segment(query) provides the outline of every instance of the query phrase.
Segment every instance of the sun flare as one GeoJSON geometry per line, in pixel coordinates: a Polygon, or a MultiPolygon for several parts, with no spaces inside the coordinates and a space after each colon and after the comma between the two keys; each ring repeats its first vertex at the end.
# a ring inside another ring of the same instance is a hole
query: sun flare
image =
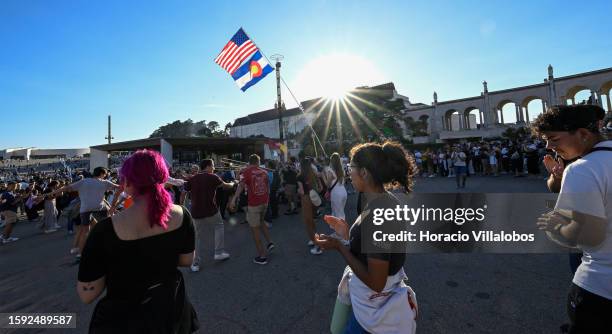
{"type": "Polygon", "coordinates": [[[373,63],[362,57],[353,54],[345,53],[334,53],[318,57],[305,64],[297,75],[293,85],[297,94],[304,99],[320,97],[325,97],[335,102],[343,100],[348,92],[360,86],[372,86],[385,82],[385,77],[376,67],[373,63]]]}

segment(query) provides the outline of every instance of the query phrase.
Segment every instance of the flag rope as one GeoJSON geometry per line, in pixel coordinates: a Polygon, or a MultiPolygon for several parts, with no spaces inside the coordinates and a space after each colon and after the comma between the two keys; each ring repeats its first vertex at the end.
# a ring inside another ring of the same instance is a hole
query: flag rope
{"type": "MultiPolygon", "coordinates": [[[[289,92],[291,96],[297,105],[302,114],[306,116],[304,108],[301,103],[296,97],[285,81],[282,75],[280,75],[281,81],[289,92]]],[[[309,127],[314,135],[314,137],[318,143],[322,150],[324,157],[328,157],[324,147],[321,142],[318,135],[312,126],[308,118],[306,118],[309,127]]],[[[257,43],[251,38],[245,30],[241,27],[246,36],[256,45],[258,45],[258,48],[263,57],[269,62],[267,63],[273,64],[266,55],[261,49],[257,43]]],[[[314,146],[315,152],[317,152],[316,143],[314,146]]],[[[278,106],[279,109],[283,106],[278,106]]],[[[280,128],[279,131],[283,131],[280,128]]]]}

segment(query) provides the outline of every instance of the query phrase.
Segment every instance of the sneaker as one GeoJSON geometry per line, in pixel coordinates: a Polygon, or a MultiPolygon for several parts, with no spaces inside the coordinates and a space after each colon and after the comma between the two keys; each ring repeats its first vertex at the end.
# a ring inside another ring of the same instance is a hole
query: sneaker
{"type": "Polygon", "coordinates": [[[2,238],[2,243],[5,244],[17,241],[18,240],[20,239],[15,237],[10,237],[8,238],[2,238]]]}
{"type": "Polygon", "coordinates": [[[230,254],[229,254],[226,252],[222,252],[222,253],[214,255],[214,260],[219,261],[221,261],[226,260],[230,258],[230,254]]]}
{"type": "Polygon", "coordinates": [[[53,233],[57,231],[57,229],[53,228],[54,229],[50,229],[44,230],[44,234],[48,234],[53,233]]]}
{"type": "Polygon", "coordinates": [[[70,250],[70,254],[73,255],[78,254],[79,252],[79,248],[71,248],[70,250]]]}
{"type": "Polygon", "coordinates": [[[322,254],[322,251],[319,246],[315,246],[310,249],[310,253],[313,255],[318,255],[322,254]]]}
{"type": "Polygon", "coordinates": [[[267,264],[267,258],[258,256],[253,259],[253,262],[257,264],[263,265],[267,264]]]}
{"type": "Polygon", "coordinates": [[[274,243],[270,242],[267,246],[267,249],[268,253],[272,252],[272,251],[275,247],[274,243]]]}
{"type": "Polygon", "coordinates": [[[311,240],[309,241],[308,241],[307,245],[310,247],[314,246],[314,242],[311,240]]]}
{"type": "Polygon", "coordinates": [[[192,265],[190,266],[191,272],[199,272],[200,270],[200,266],[198,265],[192,265]]]}

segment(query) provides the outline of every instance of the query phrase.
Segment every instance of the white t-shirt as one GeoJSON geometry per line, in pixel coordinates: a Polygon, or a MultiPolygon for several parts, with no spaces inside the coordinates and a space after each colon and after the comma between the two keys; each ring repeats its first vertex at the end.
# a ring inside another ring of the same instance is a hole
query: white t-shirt
{"type": "MultiPolygon", "coordinates": [[[[608,223],[604,241],[596,247],[590,247],[582,245],[577,245],[583,252],[582,262],[574,275],[573,283],[590,292],[608,299],[612,300],[612,151],[597,151],[589,154],[566,167],[563,176],[561,190],[554,210],[571,210],[606,219],[608,223]]],[[[596,144],[595,147],[612,147],[612,141],[607,141],[596,144]]]]}
{"type": "Polygon", "coordinates": [[[421,152],[417,151],[416,151],[414,155],[415,155],[415,159],[417,163],[421,163],[422,161],[422,156],[421,152]]]}
{"type": "Polygon", "coordinates": [[[497,163],[497,159],[495,153],[495,151],[491,151],[493,152],[490,152],[489,159],[489,164],[492,165],[496,165],[497,163]]]}
{"type": "Polygon", "coordinates": [[[81,202],[80,213],[103,210],[104,206],[103,201],[105,192],[113,189],[118,186],[107,180],[102,180],[95,178],[85,178],[70,185],[71,189],[78,191],[81,202]]]}
{"type": "Polygon", "coordinates": [[[464,152],[460,151],[461,152],[453,152],[452,157],[453,161],[453,165],[456,166],[460,167],[462,166],[466,166],[466,158],[467,158],[464,152]]]}

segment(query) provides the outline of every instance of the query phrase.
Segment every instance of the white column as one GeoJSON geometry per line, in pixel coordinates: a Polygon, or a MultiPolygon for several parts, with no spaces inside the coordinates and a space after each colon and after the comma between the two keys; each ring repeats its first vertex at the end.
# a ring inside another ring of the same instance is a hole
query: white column
{"type": "Polygon", "coordinates": [[[479,116],[481,127],[484,125],[483,120],[483,114],[484,114],[483,112],[479,110],[479,116]]]}
{"type": "Polygon", "coordinates": [[[164,139],[160,139],[160,152],[168,164],[168,167],[172,167],[173,159],[173,148],[171,144],[164,139]]]}
{"type": "Polygon", "coordinates": [[[505,124],[504,120],[503,111],[501,108],[499,109],[498,109],[500,117],[501,123],[501,124],[505,124]]]}
{"type": "Polygon", "coordinates": [[[612,112],[612,108],[611,104],[610,93],[612,91],[608,91],[607,95],[606,93],[607,105],[607,110],[608,112],[612,112]]]}
{"type": "Polygon", "coordinates": [[[525,120],[523,120],[527,123],[531,122],[530,121],[529,118],[528,107],[526,104],[525,109],[525,120]]]}
{"type": "Polygon", "coordinates": [[[91,148],[90,151],[90,172],[94,173],[93,172],[93,170],[97,167],[103,167],[108,168],[108,152],[106,151],[91,148]]]}
{"type": "Polygon", "coordinates": [[[577,104],[575,102],[575,97],[572,97],[571,102],[572,100],[572,105],[573,105],[577,104]]]}
{"type": "Polygon", "coordinates": [[[546,103],[543,99],[542,101],[542,113],[545,113],[546,111],[546,103]]]}
{"type": "Polygon", "coordinates": [[[602,109],[603,107],[602,94],[599,92],[596,93],[597,97],[597,105],[599,105],[602,109]]]}
{"type": "Polygon", "coordinates": [[[517,104],[515,104],[515,110],[516,122],[514,123],[518,123],[522,120],[519,118],[521,118],[520,114],[521,114],[519,105],[517,104]]]}

